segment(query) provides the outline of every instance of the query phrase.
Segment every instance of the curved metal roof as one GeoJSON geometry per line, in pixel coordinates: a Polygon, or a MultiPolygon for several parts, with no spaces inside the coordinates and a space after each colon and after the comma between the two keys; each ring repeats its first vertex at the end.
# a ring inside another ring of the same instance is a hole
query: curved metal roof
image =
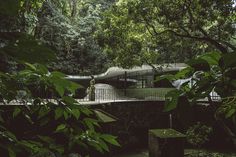
{"type": "MultiPolygon", "coordinates": [[[[143,66],[138,66],[128,69],[126,69],[118,67],[111,67],[105,72],[101,74],[95,75],[94,74],[94,78],[99,80],[102,79],[114,78],[115,77],[124,76],[125,72],[126,72],[128,76],[143,75],[151,74],[154,73],[153,68],[152,66],[146,65],[141,65],[143,66]]],[[[153,65],[157,70],[158,71],[162,72],[173,71],[178,71],[182,69],[187,67],[187,65],[183,63],[177,63],[173,64],[167,64],[153,65]]],[[[72,80],[90,80],[91,78],[91,76],[85,76],[73,75],[69,75],[65,78],[72,80]]]]}

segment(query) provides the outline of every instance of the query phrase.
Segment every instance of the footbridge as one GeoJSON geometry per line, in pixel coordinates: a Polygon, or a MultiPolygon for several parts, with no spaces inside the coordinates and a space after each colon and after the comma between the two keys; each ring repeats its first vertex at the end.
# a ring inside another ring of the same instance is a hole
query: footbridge
{"type": "MultiPolygon", "coordinates": [[[[113,67],[109,68],[106,72],[98,75],[93,75],[96,81],[95,88],[95,102],[89,102],[89,98],[87,89],[89,85],[89,81],[91,80],[91,76],[76,76],[68,75],[67,78],[68,79],[83,85],[84,87],[77,95],[78,101],[84,104],[90,103],[90,104],[115,102],[130,101],[165,101],[165,95],[170,91],[176,88],[180,84],[173,85],[167,81],[159,83],[155,83],[155,77],[164,73],[175,73],[187,67],[187,65],[183,63],[177,63],[173,64],[165,64],[149,66],[150,65],[144,65],[139,67],[135,67],[130,69],[125,69],[117,67],[113,67]]],[[[215,93],[213,91],[211,95],[213,100],[219,100],[219,96],[215,93]]],[[[206,99],[202,101],[207,101],[207,99],[206,99]]]]}
{"type": "MultiPolygon", "coordinates": [[[[92,75],[95,79],[96,84],[95,86],[96,100],[133,100],[134,98],[143,99],[152,99],[158,97],[158,99],[164,99],[159,97],[160,91],[162,96],[165,92],[165,90],[159,90],[154,88],[159,87],[163,87],[155,84],[155,77],[164,73],[171,72],[176,72],[186,67],[186,65],[182,63],[176,63],[174,64],[164,64],[149,66],[151,65],[144,65],[135,67],[128,69],[117,67],[110,67],[106,72],[96,75],[92,75]]],[[[79,99],[88,100],[87,92],[86,92],[89,85],[90,79],[91,81],[91,76],[67,75],[66,79],[76,82],[80,84],[85,88],[79,90],[77,94],[76,94],[79,99]]],[[[174,87],[169,84],[168,87],[174,87]]]]}
{"type": "MultiPolygon", "coordinates": [[[[162,73],[171,72],[176,72],[183,69],[184,67],[185,69],[187,65],[183,63],[173,63],[175,64],[169,63],[165,63],[167,64],[152,65],[154,66],[146,65],[138,66],[128,69],[126,69],[118,67],[111,67],[105,72],[101,74],[95,75],[93,75],[96,81],[96,83],[103,83],[112,85],[117,88],[124,88],[123,84],[124,85],[129,86],[134,85],[141,80],[145,83],[146,83],[145,87],[146,86],[152,87],[153,80],[155,76],[162,73]]],[[[67,75],[69,76],[65,77],[69,80],[77,82],[81,84],[86,87],[90,86],[89,85],[89,81],[91,80],[91,76],[67,75]]]]}

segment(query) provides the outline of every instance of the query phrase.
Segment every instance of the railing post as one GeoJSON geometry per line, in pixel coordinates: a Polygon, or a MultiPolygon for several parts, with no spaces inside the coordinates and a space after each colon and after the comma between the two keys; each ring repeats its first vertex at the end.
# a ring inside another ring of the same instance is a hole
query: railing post
{"type": "Polygon", "coordinates": [[[172,122],[173,122],[172,119],[172,114],[169,114],[169,126],[171,129],[173,125],[172,122]]]}
{"type": "Polygon", "coordinates": [[[142,88],[144,88],[144,80],[143,75],[141,79],[142,79],[142,88]]]}
{"type": "Polygon", "coordinates": [[[127,94],[126,87],[127,89],[127,71],[125,71],[124,78],[125,79],[124,82],[124,96],[128,95],[127,94]]]}

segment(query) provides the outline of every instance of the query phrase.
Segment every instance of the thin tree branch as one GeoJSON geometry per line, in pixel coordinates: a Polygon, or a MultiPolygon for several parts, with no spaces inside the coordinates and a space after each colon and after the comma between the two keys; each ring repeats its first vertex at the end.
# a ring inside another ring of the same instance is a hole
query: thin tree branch
{"type": "MultiPolygon", "coordinates": [[[[145,17],[144,20],[145,20],[147,25],[152,28],[153,32],[154,32],[155,36],[158,36],[162,34],[169,33],[174,34],[176,36],[186,38],[194,39],[200,41],[204,41],[209,43],[213,45],[223,53],[227,53],[228,52],[227,48],[226,48],[215,40],[209,37],[208,35],[203,29],[199,28],[199,32],[200,30],[204,36],[204,37],[193,36],[189,33],[183,34],[178,33],[173,30],[168,29],[161,32],[157,32],[157,29],[156,31],[155,26],[149,23],[145,17]]],[[[185,31],[187,31],[186,28],[185,31]]]]}
{"type": "MultiPolygon", "coordinates": [[[[213,45],[219,50],[223,53],[227,53],[228,51],[228,49],[223,45],[219,42],[211,38],[208,34],[203,28],[199,27],[198,26],[198,30],[204,35],[202,36],[194,36],[189,33],[184,27],[180,27],[181,30],[185,32],[185,34],[179,33],[173,30],[169,29],[163,30],[165,31],[159,32],[157,31],[155,26],[149,22],[149,20],[144,16],[142,16],[144,20],[146,25],[148,25],[145,27],[149,27],[153,30],[153,34],[148,28],[149,33],[153,36],[153,35],[158,36],[162,34],[169,33],[170,33],[176,36],[186,38],[194,39],[200,41],[204,41],[213,45]]],[[[189,16],[191,17],[191,21],[194,22],[194,18],[191,12],[191,10],[188,10],[189,16]]],[[[225,45],[227,44],[225,43],[224,43],[225,45]]],[[[228,44],[227,46],[229,46],[228,44]]]]}
{"type": "Polygon", "coordinates": [[[221,43],[232,49],[234,51],[236,51],[236,47],[230,43],[225,41],[218,41],[221,43]]]}

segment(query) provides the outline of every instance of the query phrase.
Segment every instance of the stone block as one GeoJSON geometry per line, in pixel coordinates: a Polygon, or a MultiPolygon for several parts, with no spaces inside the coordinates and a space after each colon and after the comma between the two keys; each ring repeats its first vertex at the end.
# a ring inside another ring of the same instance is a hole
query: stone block
{"type": "Polygon", "coordinates": [[[184,157],[184,147],[185,135],[173,129],[151,129],[153,130],[149,130],[149,157],[184,157]]]}

